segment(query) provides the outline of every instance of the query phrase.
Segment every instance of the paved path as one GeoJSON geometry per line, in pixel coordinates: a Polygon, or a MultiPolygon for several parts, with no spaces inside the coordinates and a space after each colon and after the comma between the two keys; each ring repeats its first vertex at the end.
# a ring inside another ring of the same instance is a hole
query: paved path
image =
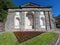
{"type": "MultiPolygon", "coordinates": [[[[60,45],[60,41],[59,41],[58,45],[60,45]]],[[[58,39],[60,40],[60,38],[58,39]]]]}
{"type": "MultiPolygon", "coordinates": [[[[60,35],[60,28],[58,28],[56,29],[57,33],[59,33],[60,35]]],[[[59,45],[60,45],[60,40],[58,44],[59,45]]]]}
{"type": "Polygon", "coordinates": [[[60,28],[56,28],[56,31],[60,31],[60,28]]]}

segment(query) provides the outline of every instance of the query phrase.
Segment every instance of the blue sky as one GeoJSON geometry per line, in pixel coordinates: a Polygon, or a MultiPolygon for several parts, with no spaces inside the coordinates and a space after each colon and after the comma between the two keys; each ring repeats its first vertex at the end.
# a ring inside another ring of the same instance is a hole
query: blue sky
{"type": "Polygon", "coordinates": [[[30,2],[38,4],[42,6],[52,6],[52,12],[53,16],[56,16],[60,14],[60,0],[12,0],[13,3],[18,6],[25,3],[30,2]]]}

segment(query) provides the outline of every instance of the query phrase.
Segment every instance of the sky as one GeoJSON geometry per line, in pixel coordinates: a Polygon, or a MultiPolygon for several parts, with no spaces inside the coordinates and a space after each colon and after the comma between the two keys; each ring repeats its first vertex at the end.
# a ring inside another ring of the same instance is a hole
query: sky
{"type": "Polygon", "coordinates": [[[52,12],[53,16],[58,16],[60,13],[60,0],[12,0],[13,3],[17,6],[22,5],[20,4],[24,4],[30,2],[35,3],[41,6],[52,6],[52,12]]]}

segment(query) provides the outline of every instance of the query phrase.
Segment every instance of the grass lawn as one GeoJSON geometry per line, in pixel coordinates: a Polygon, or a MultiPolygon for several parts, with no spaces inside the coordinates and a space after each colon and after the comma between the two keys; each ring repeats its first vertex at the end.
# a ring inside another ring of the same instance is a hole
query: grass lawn
{"type": "Polygon", "coordinates": [[[0,34],[0,45],[49,45],[50,42],[56,37],[56,33],[50,32],[43,33],[33,38],[21,43],[18,42],[15,36],[12,32],[8,32],[0,34]]]}
{"type": "Polygon", "coordinates": [[[8,32],[0,34],[0,45],[18,45],[18,42],[15,36],[12,32],[8,32]]]}
{"type": "Polygon", "coordinates": [[[49,45],[50,42],[56,37],[56,33],[49,32],[45,32],[47,33],[44,33],[38,36],[31,39],[20,44],[21,45],[49,45]]]}

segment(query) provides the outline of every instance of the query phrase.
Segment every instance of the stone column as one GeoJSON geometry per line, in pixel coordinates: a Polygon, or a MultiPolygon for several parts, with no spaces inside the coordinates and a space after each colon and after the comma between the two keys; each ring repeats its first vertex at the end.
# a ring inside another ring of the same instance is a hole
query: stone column
{"type": "Polygon", "coordinates": [[[35,10],[34,19],[34,27],[36,30],[40,30],[40,24],[39,17],[40,13],[36,11],[35,10]]]}
{"type": "Polygon", "coordinates": [[[53,31],[55,29],[55,25],[53,17],[51,11],[49,11],[50,18],[51,28],[53,31]]]}
{"type": "Polygon", "coordinates": [[[50,30],[50,24],[49,26],[50,21],[49,23],[48,11],[46,11],[45,14],[46,22],[46,26],[47,30],[50,30]]]}
{"type": "Polygon", "coordinates": [[[19,12],[19,17],[20,15],[19,22],[19,28],[20,26],[19,30],[21,30],[21,12],[19,12]]]}
{"type": "Polygon", "coordinates": [[[20,21],[20,26],[21,28],[19,29],[24,30],[25,28],[25,12],[19,12],[21,13],[20,16],[21,20],[20,21]]]}
{"type": "Polygon", "coordinates": [[[6,31],[10,31],[14,30],[14,16],[16,15],[14,11],[11,12],[10,10],[8,13],[7,20],[5,24],[5,29],[6,31]]]}
{"type": "Polygon", "coordinates": [[[44,10],[45,21],[45,30],[47,30],[47,22],[45,12],[44,10]]]}

